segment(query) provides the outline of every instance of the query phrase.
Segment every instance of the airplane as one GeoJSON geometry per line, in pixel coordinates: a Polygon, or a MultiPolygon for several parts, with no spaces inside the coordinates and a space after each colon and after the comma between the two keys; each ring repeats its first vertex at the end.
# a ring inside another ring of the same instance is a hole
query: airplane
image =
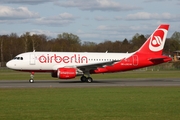
{"type": "Polygon", "coordinates": [[[169,24],[160,24],[157,28],[146,41],[137,51],[130,53],[112,53],[106,52],[102,53],[90,52],[34,52],[36,51],[23,53],[18,55],[13,59],[7,62],[6,66],[11,69],[18,71],[23,71],[31,73],[29,81],[30,83],[34,83],[34,72],[47,72],[51,73],[51,76],[61,79],[71,79],[81,75],[80,79],[82,82],[86,82],[90,83],[93,82],[93,78],[89,74],[108,73],[119,72],[132,70],[141,68],[155,65],[171,61],[171,57],[163,55],[162,54],[168,31],[169,27],[169,24]]]}

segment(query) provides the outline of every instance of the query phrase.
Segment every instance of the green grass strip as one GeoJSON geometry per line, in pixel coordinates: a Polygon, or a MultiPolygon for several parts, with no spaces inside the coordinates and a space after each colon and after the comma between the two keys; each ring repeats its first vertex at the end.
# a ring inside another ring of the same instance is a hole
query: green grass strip
{"type": "Polygon", "coordinates": [[[166,120],[178,120],[180,117],[179,110],[180,112],[180,103],[179,105],[180,97],[180,87],[112,87],[103,87],[101,88],[42,88],[20,89],[0,89],[0,118],[3,120],[166,120]]]}

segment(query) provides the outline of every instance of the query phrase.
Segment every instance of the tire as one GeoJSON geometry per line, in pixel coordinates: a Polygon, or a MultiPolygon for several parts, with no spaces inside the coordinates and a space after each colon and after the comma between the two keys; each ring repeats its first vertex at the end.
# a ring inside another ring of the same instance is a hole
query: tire
{"type": "Polygon", "coordinates": [[[34,81],[35,80],[31,79],[30,78],[29,83],[34,83],[34,81]]]}
{"type": "Polygon", "coordinates": [[[92,83],[93,81],[94,80],[90,77],[88,77],[87,80],[88,83],[92,83]]]}
{"type": "Polygon", "coordinates": [[[83,76],[79,79],[81,79],[81,82],[86,82],[87,78],[84,76],[83,76]]]}

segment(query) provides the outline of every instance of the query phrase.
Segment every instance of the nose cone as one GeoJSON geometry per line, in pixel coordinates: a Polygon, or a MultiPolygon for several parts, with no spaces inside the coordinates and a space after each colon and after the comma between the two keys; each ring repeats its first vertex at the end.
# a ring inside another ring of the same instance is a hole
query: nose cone
{"type": "Polygon", "coordinates": [[[6,65],[8,68],[13,69],[15,65],[14,63],[13,65],[13,62],[11,60],[7,62],[6,65]]]}

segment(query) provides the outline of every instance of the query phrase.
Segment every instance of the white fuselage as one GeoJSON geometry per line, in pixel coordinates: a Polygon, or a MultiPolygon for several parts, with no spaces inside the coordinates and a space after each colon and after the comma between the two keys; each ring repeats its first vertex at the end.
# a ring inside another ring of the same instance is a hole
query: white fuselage
{"type": "Polygon", "coordinates": [[[125,59],[133,55],[133,53],[96,53],[78,52],[29,52],[27,53],[23,53],[16,56],[15,59],[10,60],[7,64],[7,68],[8,67],[15,70],[26,70],[45,71],[51,71],[59,69],[57,68],[68,67],[75,67],[83,65],[89,65],[97,63],[102,63],[110,61],[120,60],[125,59]]]}

